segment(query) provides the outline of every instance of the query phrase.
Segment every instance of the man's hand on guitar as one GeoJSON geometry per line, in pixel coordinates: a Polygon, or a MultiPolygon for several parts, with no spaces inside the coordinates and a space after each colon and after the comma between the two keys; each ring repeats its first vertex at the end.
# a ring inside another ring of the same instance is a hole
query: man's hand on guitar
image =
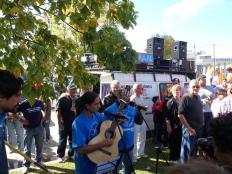
{"type": "Polygon", "coordinates": [[[102,141],[102,147],[109,147],[109,146],[113,145],[114,141],[114,139],[106,139],[102,141]]]}
{"type": "Polygon", "coordinates": [[[64,125],[62,123],[58,123],[59,129],[62,130],[64,129],[64,125]]]}
{"type": "MultiPolygon", "coordinates": [[[[118,124],[122,125],[126,120],[127,119],[122,119],[124,118],[120,119],[122,118],[118,119],[118,124]]],[[[124,116],[122,112],[118,112],[117,114],[121,116],[124,116]]]]}

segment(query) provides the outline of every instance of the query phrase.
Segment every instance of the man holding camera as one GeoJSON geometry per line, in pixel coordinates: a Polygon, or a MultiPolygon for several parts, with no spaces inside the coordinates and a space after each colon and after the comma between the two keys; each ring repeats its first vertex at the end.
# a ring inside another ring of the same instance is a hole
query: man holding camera
{"type": "MultiPolygon", "coordinates": [[[[145,154],[144,149],[145,151],[146,135],[146,124],[144,120],[141,125],[137,124],[135,124],[134,135],[134,148],[133,152],[134,157],[133,161],[136,162],[136,158],[139,156],[145,158],[149,156],[145,154]]],[[[143,115],[145,114],[145,110],[148,108],[146,107],[142,96],[143,94],[143,85],[139,83],[137,83],[133,85],[133,94],[130,98],[130,101],[134,102],[136,105],[140,105],[144,107],[146,109],[141,112],[142,116],[143,115]]]]}
{"type": "Polygon", "coordinates": [[[207,126],[209,121],[213,119],[213,113],[212,115],[211,105],[213,100],[215,96],[214,95],[214,91],[212,87],[206,85],[206,76],[204,75],[202,75],[198,77],[199,86],[200,86],[199,92],[199,96],[200,96],[203,107],[204,119],[204,125],[202,133],[202,135],[205,139],[207,136],[207,126]]]}

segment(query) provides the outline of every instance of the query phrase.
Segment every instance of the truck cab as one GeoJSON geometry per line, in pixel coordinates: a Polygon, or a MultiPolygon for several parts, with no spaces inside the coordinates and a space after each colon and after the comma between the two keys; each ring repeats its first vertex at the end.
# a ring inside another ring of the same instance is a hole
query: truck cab
{"type": "Polygon", "coordinates": [[[110,91],[110,83],[114,80],[118,80],[120,83],[122,87],[127,85],[131,87],[130,93],[133,94],[132,87],[135,83],[139,83],[143,84],[144,89],[143,94],[143,98],[145,103],[148,108],[148,109],[145,113],[144,117],[150,129],[154,129],[153,121],[152,108],[152,97],[157,96],[159,96],[163,101],[166,96],[167,96],[169,88],[173,85],[172,83],[172,79],[177,78],[180,80],[180,84],[182,88],[184,88],[186,92],[187,90],[190,79],[187,75],[179,73],[172,74],[172,73],[150,72],[141,72],[127,73],[123,73],[119,71],[115,71],[111,72],[102,72],[100,76],[100,98],[103,99],[105,95],[107,95],[110,91]]]}

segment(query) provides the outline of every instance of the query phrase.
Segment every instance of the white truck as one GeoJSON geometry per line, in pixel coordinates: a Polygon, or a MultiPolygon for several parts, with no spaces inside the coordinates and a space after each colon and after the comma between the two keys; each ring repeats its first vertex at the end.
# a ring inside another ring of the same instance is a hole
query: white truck
{"type": "MultiPolygon", "coordinates": [[[[128,85],[132,87],[134,83],[139,83],[143,84],[144,90],[143,94],[143,98],[145,102],[148,107],[148,109],[145,113],[145,119],[148,124],[148,125],[152,130],[154,127],[153,123],[152,108],[152,97],[157,96],[159,96],[162,100],[167,94],[168,90],[172,85],[172,79],[177,78],[180,80],[180,85],[187,91],[188,86],[190,79],[186,75],[182,74],[171,74],[167,73],[141,72],[127,73],[123,73],[119,71],[114,71],[112,72],[101,72],[100,79],[100,94],[101,100],[110,90],[110,84],[112,80],[118,80],[122,86],[128,85]]],[[[132,89],[131,92],[132,94],[132,89]]]]}

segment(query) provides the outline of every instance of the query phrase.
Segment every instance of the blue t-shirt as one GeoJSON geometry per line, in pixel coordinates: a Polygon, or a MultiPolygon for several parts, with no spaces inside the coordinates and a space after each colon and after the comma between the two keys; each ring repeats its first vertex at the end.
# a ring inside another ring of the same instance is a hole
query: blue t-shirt
{"type": "MultiPolygon", "coordinates": [[[[91,139],[97,135],[99,131],[100,125],[105,119],[104,115],[103,115],[99,113],[95,113],[90,117],[86,115],[82,112],[74,121],[72,125],[72,147],[75,149],[82,147],[86,146],[91,139]]],[[[95,170],[96,164],[95,164],[89,160],[86,154],[83,154],[79,153],[75,150],[75,160],[76,170],[76,174],[93,174],[95,170]]]]}
{"type": "MultiPolygon", "coordinates": [[[[126,121],[121,125],[123,130],[123,141],[122,138],[119,142],[119,146],[118,144],[119,151],[121,151],[125,150],[125,148],[123,143],[124,141],[127,149],[131,148],[134,144],[134,122],[135,116],[136,118],[138,114],[136,109],[132,106],[128,105],[127,107],[122,110],[123,115],[126,117],[126,121]]],[[[118,111],[119,104],[120,103],[116,102],[112,104],[112,105],[105,109],[106,112],[115,113],[119,112],[118,111]]],[[[108,117],[112,119],[114,118],[111,116],[107,116],[108,119],[108,117]]]]}
{"type": "Polygon", "coordinates": [[[8,174],[8,165],[5,146],[4,140],[5,136],[5,130],[4,126],[6,114],[2,114],[1,116],[0,114],[0,154],[1,152],[0,159],[0,174],[8,174]]]}
{"type": "Polygon", "coordinates": [[[37,99],[36,99],[35,103],[31,106],[28,100],[23,100],[19,105],[17,112],[22,112],[25,119],[29,121],[29,125],[25,125],[25,127],[34,128],[41,125],[42,113],[41,111],[44,110],[44,105],[42,101],[37,99]]]}

